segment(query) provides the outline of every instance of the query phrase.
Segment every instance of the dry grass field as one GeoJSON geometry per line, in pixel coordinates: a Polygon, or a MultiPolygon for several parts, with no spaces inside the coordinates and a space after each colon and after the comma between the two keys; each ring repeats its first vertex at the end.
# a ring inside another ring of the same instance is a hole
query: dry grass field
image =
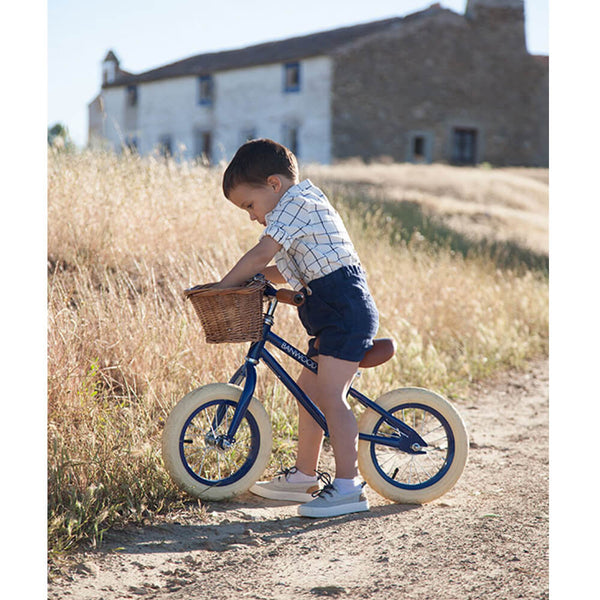
{"type": "Polygon", "coordinates": [[[351,162],[343,165],[311,167],[308,174],[317,181],[329,183],[332,187],[353,188],[360,187],[363,196],[376,200],[384,200],[417,205],[430,217],[435,217],[458,234],[462,234],[472,240],[491,240],[516,243],[537,252],[548,255],[548,169],[466,167],[458,168],[440,164],[430,165],[393,164],[364,165],[360,162],[351,162]]]}
{"type": "MultiPolygon", "coordinates": [[[[245,345],[206,345],[197,318],[181,293],[192,284],[217,280],[257,239],[262,228],[223,198],[220,188],[222,168],[102,153],[69,153],[52,150],[48,161],[48,404],[49,544],[51,557],[56,557],[83,541],[95,544],[106,528],[118,522],[138,521],[173,507],[184,499],[171,483],[161,463],[160,439],[163,422],[178,399],[195,387],[214,381],[227,381],[244,355],[245,345]]],[[[396,386],[419,385],[436,389],[460,402],[473,382],[548,352],[547,172],[536,170],[357,164],[326,167],[310,166],[301,174],[324,188],[343,217],[363,263],[381,315],[380,335],[396,338],[398,353],[387,365],[364,373],[359,387],[373,397],[396,386]]],[[[263,377],[256,392],[272,416],[275,440],[273,462],[284,461],[295,445],[295,407],[275,378],[263,377]]],[[[281,306],[275,328],[290,341],[304,347],[303,335],[293,308],[281,306]]]]}

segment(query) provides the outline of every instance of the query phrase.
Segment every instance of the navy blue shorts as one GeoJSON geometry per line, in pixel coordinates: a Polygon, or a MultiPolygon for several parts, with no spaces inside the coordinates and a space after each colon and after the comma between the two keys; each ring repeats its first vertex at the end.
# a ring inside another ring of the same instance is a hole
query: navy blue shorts
{"type": "Polygon", "coordinates": [[[341,268],[325,276],[312,281],[308,285],[312,293],[309,295],[304,287],[305,302],[298,310],[300,319],[308,334],[313,337],[309,342],[308,356],[313,357],[320,354],[354,362],[360,362],[366,353],[373,345],[373,339],[377,332],[379,323],[378,312],[367,285],[364,272],[360,266],[341,267],[341,268]]]}

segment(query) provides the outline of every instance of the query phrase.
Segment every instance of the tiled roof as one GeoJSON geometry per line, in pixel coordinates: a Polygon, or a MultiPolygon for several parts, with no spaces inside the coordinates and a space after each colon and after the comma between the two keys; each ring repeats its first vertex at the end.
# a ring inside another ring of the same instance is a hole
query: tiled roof
{"type": "Polygon", "coordinates": [[[343,46],[370,35],[376,34],[401,23],[406,23],[422,17],[448,11],[435,4],[425,10],[402,18],[397,17],[277,41],[269,42],[244,48],[198,55],[135,75],[126,75],[121,71],[115,81],[103,87],[112,87],[154,81],[162,79],[206,74],[227,70],[244,68],[266,64],[290,61],[321,55],[326,55],[343,46]]]}

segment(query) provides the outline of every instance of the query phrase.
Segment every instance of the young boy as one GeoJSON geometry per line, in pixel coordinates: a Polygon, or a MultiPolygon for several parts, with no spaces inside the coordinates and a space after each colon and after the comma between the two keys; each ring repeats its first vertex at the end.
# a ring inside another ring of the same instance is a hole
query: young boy
{"type": "Polygon", "coordinates": [[[313,499],[311,492],[319,490],[316,474],[324,432],[299,404],[298,446],[296,464],[271,481],[258,483],[251,488],[252,492],[267,498],[305,502],[297,509],[300,515],[310,517],[326,517],[367,510],[369,506],[358,476],[357,454],[358,436],[357,422],[346,400],[347,391],[365,352],[371,348],[378,326],[378,313],[368,288],[359,259],[341,219],[322,192],[308,180],[299,181],[297,160],[291,151],[272,140],[262,139],[245,143],[237,152],[224,173],[222,190],[228,199],[265,227],[257,245],[247,252],[217,286],[224,288],[238,286],[260,272],[273,283],[286,283],[305,293],[305,303],[298,309],[301,321],[310,337],[308,355],[318,363],[318,375],[303,367],[297,384],[320,407],[326,418],[335,459],[336,477],[332,484],[328,482],[313,499]],[[267,266],[274,257],[277,265],[267,266]]]}

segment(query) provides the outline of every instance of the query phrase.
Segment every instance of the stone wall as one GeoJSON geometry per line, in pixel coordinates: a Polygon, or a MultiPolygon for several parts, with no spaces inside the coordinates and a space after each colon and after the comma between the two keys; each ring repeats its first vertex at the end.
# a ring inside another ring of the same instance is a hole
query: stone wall
{"type": "Polygon", "coordinates": [[[334,61],[332,104],[332,133],[333,155],[338,159],[359,156],[368,159],[388,156],[399,162],[413,159],[415,138],[421,137],[425,146],[425,162],[452,162],[456,127],[476,132],[475,163],[488,162],[497,165],[548,166],[548,62],[528,54],[525,47],[523,9],[478,7],[468,18],[438,7],[413,19],[406,19],[394,30],[361,41],[336,53],[334,61]]]}

